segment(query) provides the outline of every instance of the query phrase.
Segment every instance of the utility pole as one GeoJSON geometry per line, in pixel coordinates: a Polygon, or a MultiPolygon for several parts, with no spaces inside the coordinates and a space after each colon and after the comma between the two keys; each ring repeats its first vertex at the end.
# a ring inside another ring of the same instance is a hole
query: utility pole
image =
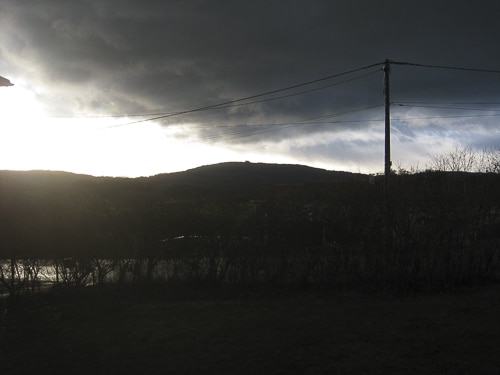
{"type": "Polygon", "coordinates": [[[384,169],[386,189],[388,187],[391,168],[392,163],[391,160],[390,134],[390,61],[386,58],[384,65],[384,84],[385,106],[385,171],[384,169]]]}
{"type": "Polygon", "coordinates": [[[390,253],[392,250],[393,237],[392,239],[393,227],[393,213],[390,180],[391,168],[392,162],[391,162],[390,127],[390,61],[386,58],[384,65],[384,84],[385,106],[385,167],[384,171],[385,177],[385,188],[386,210],[386,224],[385,243],[386,251],[390,253]]]}

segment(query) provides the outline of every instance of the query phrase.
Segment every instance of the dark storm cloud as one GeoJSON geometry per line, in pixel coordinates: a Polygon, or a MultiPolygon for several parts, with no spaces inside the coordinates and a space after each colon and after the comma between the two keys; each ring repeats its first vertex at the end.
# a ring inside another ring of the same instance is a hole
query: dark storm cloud
{"type": "MultiPolygon", "coordinates": [[[[55,114],[76,112],[121,114],[182,111],[229,101],[365,66],[388,58],[419,63],[500,69],[499,28],[500,3],[496,1],[283,1],[165,1],[99,0],[66,2],[41,0],[24,1],[4,0],[0,6],[2,39],[2,69],[21,76],[25,71],[29,79],[45,89],[45,99],[55,114]]],[[[180,122],[214,125],[231,125],[292,122],[383,103],[381,71],[374,75],[328,89],[279,100],[189,114],[163,120],[164,124],[180,122]]],[[[425,100],[500,101],[498,90],[499,77],[411,67],[393,66],[392,78],[394,100],[425,100]]],[[[200,136],[210,139],[240,142],[246,138],[215,128],[200,130],[200,136]]],[[[295,134],[323,131],[324,126],[287,128],[295,134]]],[[[367,123],[339,122],[328,129],[361,128],[367,123]]],[[[257,133],[264,138],[287,136],[287,131],[257,133]]],[[[380,117],[369,111],[368,116],[380,117]]]]}

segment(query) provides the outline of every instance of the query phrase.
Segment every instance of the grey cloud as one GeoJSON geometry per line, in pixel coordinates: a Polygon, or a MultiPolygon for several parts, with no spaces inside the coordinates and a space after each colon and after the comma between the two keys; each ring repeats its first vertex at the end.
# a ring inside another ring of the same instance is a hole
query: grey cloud
{"type": "MultiPolygon", "coordinates": [[[[113,114],[180,111],[231,100],[348,70],[388,58],[426,63],[491,68],[500,67],[500,53],[497,45],[500,32],[497,23],[500,6],[497,1],[455,1],[452,5],[447,1],[275,1],[96,1],[20,1],[6,0],[1,5],[2,20],[8,20],[1,29],[7,33],[3,40],[12,47],[10,52],[1,54],[8,57],[12,69],[21,74],[23,64],[30,64],[34,72],[32,78],[48,88],[47,101],[54,112],[73,110],[76,102],[80,111],[109,111],[113,114]]],[[[314,116],[382,103],[382,73],[365,79],[316,93],[248,106],[202,112],[164,120],[165,125],[177,122],[230,125],[303,120],[314,116]]],[[[429,70],[394,66],[392,75],[394,100],[472,100],[498,100],[496,78],[429,70]]],[[[226,136],[228,142],[254,142],[325,131],[325,126],[290,128],[281,132],[261,132],[251,138],[226,136]]],[[[199,131],[199,137],[209,140],[224,140],[223,132],[216,127],[199,131]]],[[[364,123],[339,123],[327,129],[362,128],[364,123]]]]}

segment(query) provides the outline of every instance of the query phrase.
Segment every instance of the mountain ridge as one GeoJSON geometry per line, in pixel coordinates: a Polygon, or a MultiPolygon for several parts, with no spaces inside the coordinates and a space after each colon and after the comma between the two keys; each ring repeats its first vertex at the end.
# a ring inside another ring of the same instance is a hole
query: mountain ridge
{"type": "Polygon", "coordinates": [[[336,181],[340,179],[356,179],[366,177],[366,175],[338,171],[334,171],[296,164],[281,164],[261,163],[239,162],[225,162],[197,167],[181,172],[176,172],[157,175],[145,178],[149,181],[166,184],[177,184],[211,187],[245,187],[284,184],[315,183],[336,181]]]}
{"type": "Polygon", "coordinates": [[[156,175],[144,177],[120,177],[98,176],[61,171],[41,170],[18,171],[4,170],[0,171],[0,178],[4,180],[15,181],[22,184],[44,185],[93,182],[95,183],[107,181],[122,182],[144,182],[150,184],[162,186],[179,186],[183,185],[210,188],[246,188],[270,185],[316,183],[336,181],[340,180],[366,178],[363,174],[339,171],[334,171],[297,164],[283,164],[240,162],[225,162],[205,165],[177,172],[161,173],[156,175]]]}

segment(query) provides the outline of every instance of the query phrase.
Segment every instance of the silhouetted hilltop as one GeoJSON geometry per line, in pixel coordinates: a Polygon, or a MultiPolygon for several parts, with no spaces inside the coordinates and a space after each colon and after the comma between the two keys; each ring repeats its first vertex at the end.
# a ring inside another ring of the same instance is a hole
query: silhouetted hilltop
{"type": "Polygon", "coordinates": [[[203,188],[225,188],[232,189],[287,184],[317,183],[366,178],[365,175],[346,172],[331,171],[302,165],[257,163],[243,162],[227,162],[217,164],[202,166],[184,171],[160,174],[149,177],[129,178],[115,177],[96,177],[88,175],[67,172],[34,170],[35,171],[0,171],[1,183],[14,183],[20,186],[29,186],[43,188],[58,188],[69,187],[74,184],[93,185],[101,185],[107,183],[122,183],[138,182],[161,186],[188,185],[203,188]]]}
{"type": "Polygon", "coordinates": [[[209,188],[219,188],[232,190],[240,188],[246,190],[253,187],[261,187],[274,185],[289,184],[317,183],[351,179],[359,179],[366,175],[343,172],[332,171],[300,165],[239,162],[228,162],[218,164],[203,166],[182,172],[162,174],[147,178],[147,180],[153,184],[168,185],[188,185],[209,188]]]}

